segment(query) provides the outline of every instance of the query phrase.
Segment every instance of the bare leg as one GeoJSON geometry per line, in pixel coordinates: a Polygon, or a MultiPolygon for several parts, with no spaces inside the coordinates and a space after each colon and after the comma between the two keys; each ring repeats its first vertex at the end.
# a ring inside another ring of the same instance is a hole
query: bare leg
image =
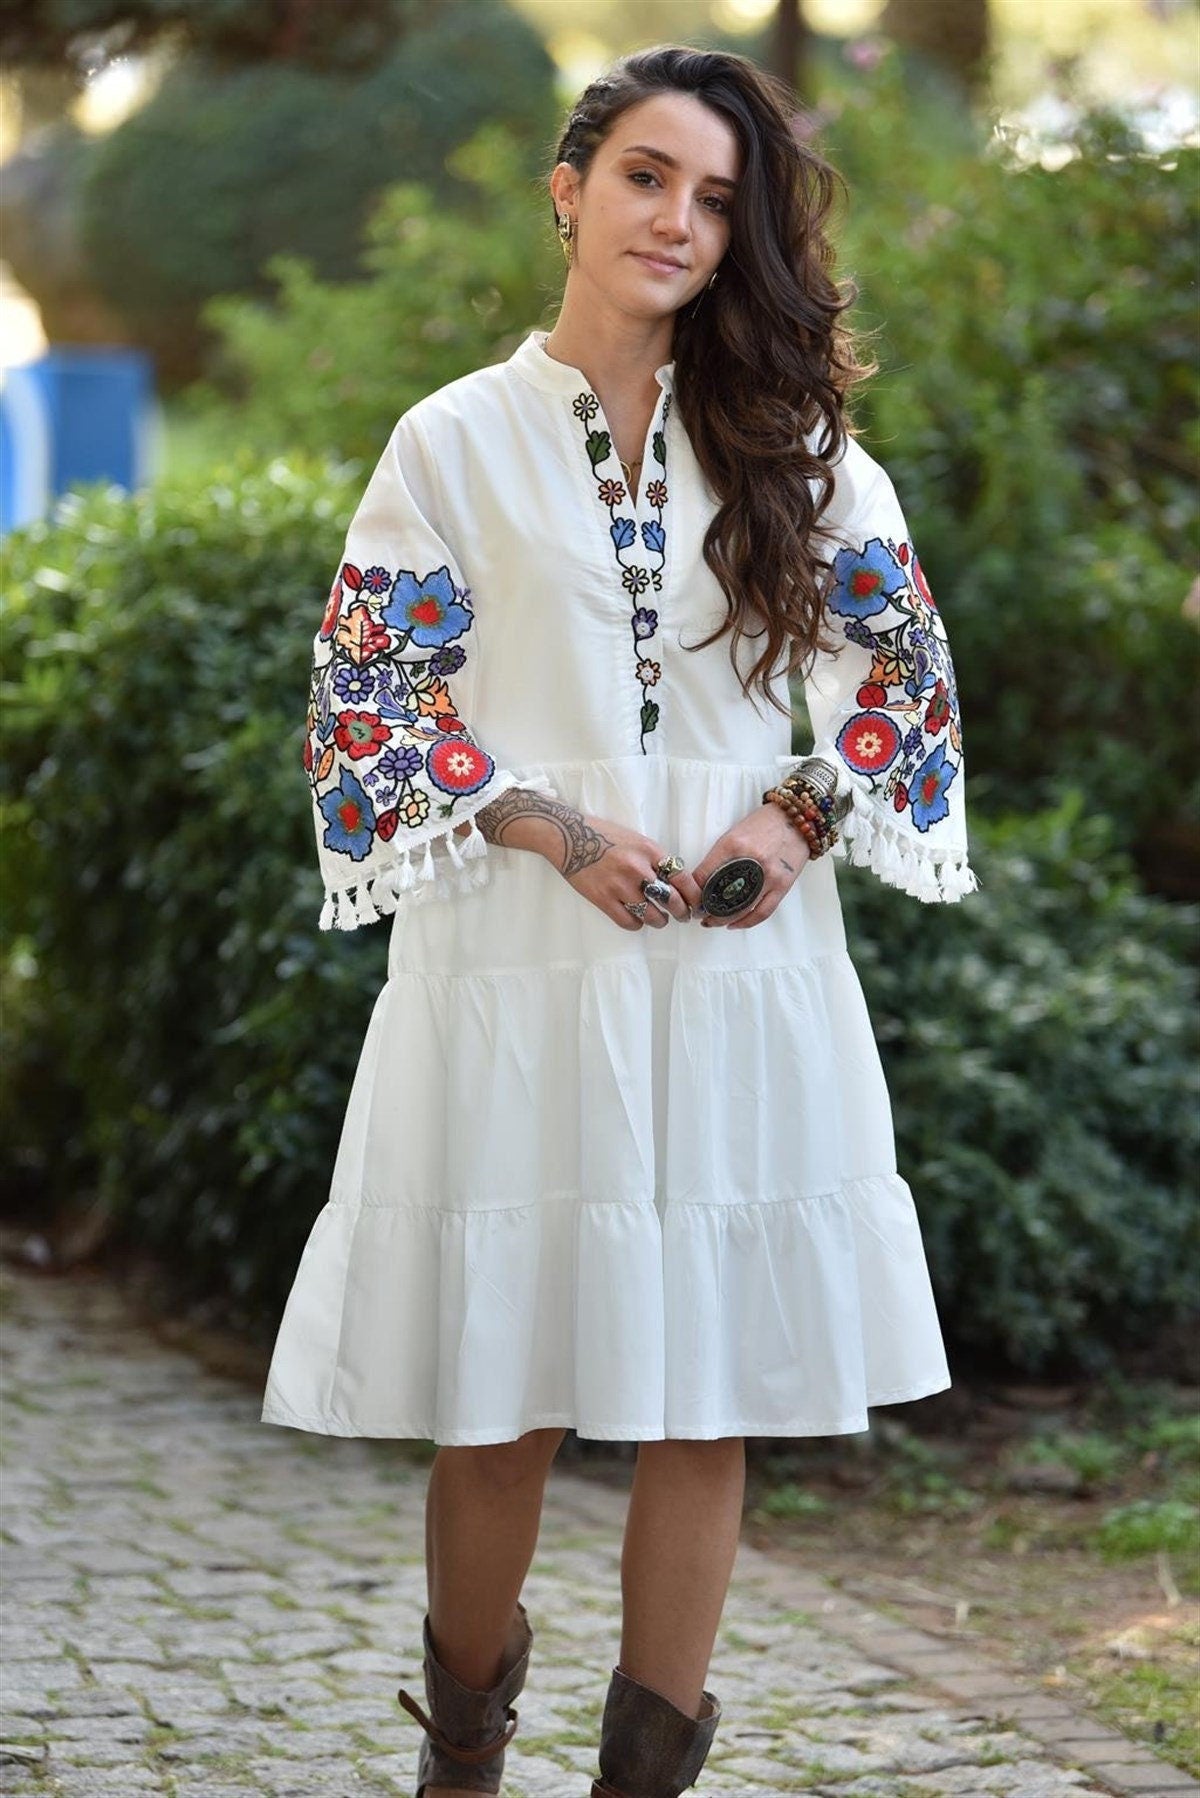
{"type": "Polygon", "coordinates": [[[619,1666],[626,1674],[658,1692],[691,1716],[697,1716],[739,1540],[745,1485],[744,1437],[708,1441],[676,1439],[640,1442],[626,1523],[621,1564],[623,1620],[619,1666]]]}
{"type": "MultiPolygon", "coordinates": [[[[482,1691],[496,1685],[518,1640],[516,1605],[537,1544],[546,1477],[566,1430],[559,1427],[530,1431],[514,1442],[464,1447],[441,1446],[430,1470],[426,1501],[426,1553],[430,1627],[437,1659],[464,1685],[482,1691]]],[[[437,1786],[438,1798],[478,1798],[464,1789],[437,1786]]]]}

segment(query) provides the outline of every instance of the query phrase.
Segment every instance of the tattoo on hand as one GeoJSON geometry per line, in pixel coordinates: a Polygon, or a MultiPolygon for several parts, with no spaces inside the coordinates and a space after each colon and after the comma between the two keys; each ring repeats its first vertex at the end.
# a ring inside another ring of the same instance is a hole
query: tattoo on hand
{"type": "Polygon", "coordinates": [[[782,866],[789,872],[794,874],[796,871],[791,864],[787,863],[786,859],[781,856],[780,858],[782,866]]]}
{"type": "Polygon", "coordinates": [[[563,837],[564,859],[560,872],[567,877],[596,862],[613,846],[612,842],[592,827],[576,809],[531,790],[512,788],[478,811],[475,818],[486,841],[503,845],[507,826],[520,817],[539,817],[555,825],[563,837]]]}

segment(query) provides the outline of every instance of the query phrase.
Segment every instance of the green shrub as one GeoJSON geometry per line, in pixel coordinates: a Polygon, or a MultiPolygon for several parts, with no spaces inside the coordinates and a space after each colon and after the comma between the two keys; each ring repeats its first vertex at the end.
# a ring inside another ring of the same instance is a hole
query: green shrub
{"type": "MultiPolygon", "coordinates": [[[[485,128],[450,157],[449,165],[474,195],[469,207],[449,212],[430,190],[409,182],[390,189],[371,218],[363,260],[370,280],[335,283],[321,281],[303,261],[280,257],[269,266],[279,290],[273,304],[239,297],[215,300],[206,313],[223,340],[218,372],[240,397],[235,416],[238,439],[265,455],[302,451],[376,458],[398,416],[424,395],[493,358],[500,346],[521,337],[549,290],[555,255],[544,211],[534,208],[522,178],[520,146],[503,126],[485,128]]],[[[203,388],[190,397],[206,421],[229,417],[225,399],[215,388],[203,388]]]]}
{"type": "Polygon", "coordinates": [[[426,23],[410,25],[392,53],[366,74],[324,73],[281,59],[234,67],[195,55],[180,59],[148,103],[94,146],[83,190],[81,222],[89,268],[102,293],[139,343],[153,350],[168,378],[195,373],[202,347],[196,325],[204,301],[217,294],[262,290],[263,266],[276,254],[308,258],[322,276],[345,279],[356,273],[363,226],[373,199],[386,184],[408,179],[428,186],[448,212],[468,195],[444,165],[448,154],[486,120],[510,127],[530,166],[554,120],[554,68],[536,30],[501,0],[456,0],[429,10],[426,23]]]}
{"type": "Polygon", "coordinates": [[[848,939],[862,979],[892,1094],[899,1164],[917,1198],[942,1316],[955,1340],[1029,1371],[1097,1370],[1113,1364],[1124,1345],[1152,1341],[1161,1326],[1192,1313],[1199,1218],[1193,1192],[1200,1128],[1196,1072],[1200,1029],[1194,949],[1200,909],[1144,895],[1105,815],[1087,812],[1079,792],[1068,792],[1054,810],[971,822],[971,836],[982,890],[957,907],[927,908],[854,872],[841,884],[848,939]]]}
{"type": "MultiPolygon", "coordinates": [[[[10,597],[1,664],[7,893],[6,987],[21,994],[0,1099],[8,1171],[40,1180],[48,1205],[94,1186],[136,1238],[168,1253],[196,1287],[227,1288],[269,1310],[283,1299],[307,1230],[325,1198],[341,1120],[369,1011],[386,972],[387,930],[319,933],[320,890],[301,755],[309,646],[363,468],[324,475],[277,461],[263,471],[234,468],[199,491],[161,489],[130,501],[102,492],[65,501],[56,520],[9,539],[10,597]]],[[[1188,958],[1196,911],[1140,896],[1104,819],[1086,816],[1076,799],[1046,815],[972,824],[981,891],[959,906],[928,908],[850,868],[841,880],[849,936],[881,1042],[895,1106],[901,1167],[917,1196],[944,1320],[954,1340],[1023,1367],[1092,1365],[1186,1309],[1195,1235],[1194,973],[1188,958]]]]}

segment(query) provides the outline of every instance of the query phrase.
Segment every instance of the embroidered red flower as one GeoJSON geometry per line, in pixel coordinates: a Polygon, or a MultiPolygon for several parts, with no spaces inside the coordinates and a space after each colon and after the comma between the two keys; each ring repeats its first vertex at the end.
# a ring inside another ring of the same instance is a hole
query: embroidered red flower
{"type": "Polygon", "coordinates": [[[875,774],[887,768],[895,758],[901,746],[901,732],[891,718],[877,711],[866,711],[855,715],[843,726],[837,737],[837,749],[852,771],[867,774],[875,774]]]}
{"type": "Polygon", "coordinates": [[[338,748],[348,752],[351,760],[358,760],[377,753],[390,739],[390,730],[377,714],[346,710],[338,714],[333,737],[338,748]]]}
{"type": "Polygon", "coordinates": [[[426,767],[431,780],[442,790],[457,795],[476,792],[485,785],[494,772],[494,763],[491,757],[475,745],[467,741],[445,739],[433,745],[427,756],[426,767]]]}

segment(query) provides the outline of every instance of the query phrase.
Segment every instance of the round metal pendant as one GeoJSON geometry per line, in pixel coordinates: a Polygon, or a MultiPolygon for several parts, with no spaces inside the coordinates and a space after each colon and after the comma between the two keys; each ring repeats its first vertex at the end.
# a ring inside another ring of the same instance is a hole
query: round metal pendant
{"type": "Polygon", "coordinates": [[[765,871],[761,863],[752,858],[738,858],[722,864],[707,879],[701,892],[701,910],[713,916],[727,917],[743,910],[759,897],[765,883],[765,871]]]}

